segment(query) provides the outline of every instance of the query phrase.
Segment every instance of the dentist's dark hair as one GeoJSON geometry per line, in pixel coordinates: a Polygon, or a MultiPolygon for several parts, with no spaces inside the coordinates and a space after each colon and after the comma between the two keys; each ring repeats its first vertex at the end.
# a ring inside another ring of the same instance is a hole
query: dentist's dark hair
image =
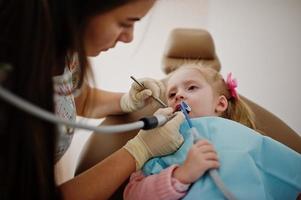
{"type": "MultiPolygon", "coordinates": [[[[105,12],[127,3],[132,0],[56,0],[49,1],[44,0],[0,0],[0,68],[1,72],[4,66],[10,65],[12,69],[7,72],[5,80],[1,80],[1,85],[21,97],[49,111],[54,112],[53,97],[53,89],[52,76],[63,72],[66,62],[67,55],[78,53],[81,70],[79,80],[81,84],[89,65],[83,45],[83,37],[86,24],[92,16],[105,12]]],[[[45,200],[52,199],[61,199],[61,193],[56,187],[54,175],[54,154],[56,142],[56,127],[50,123],[34,117],[18,109],[1,99],[0,100],[0,200],[17,199],[41,199],[45,200]]]]}
{"type": "MultiPolygon", "coordinates": [[[[0,6],[0,62],[1,68],[5,65],[10,65],[12,69],[6,74],[6,78],[1,85],[21,97],[49,111],[53,112],[52,91],[52,70],[56,64],[56,47],[54,43],[54,39],[52,23],[49,6],[46,1],[38,0],[29,0],[23,1],[12,0],[8,1],[1,1],[0,6]]],[[[54,125],[36,118],[14,107],[0,99],[0,163],[0,199],[6,200],[11,199],[59,199],[59,193],[55,185],[54,174],[54,153],[56,134],[54,125]]]]}

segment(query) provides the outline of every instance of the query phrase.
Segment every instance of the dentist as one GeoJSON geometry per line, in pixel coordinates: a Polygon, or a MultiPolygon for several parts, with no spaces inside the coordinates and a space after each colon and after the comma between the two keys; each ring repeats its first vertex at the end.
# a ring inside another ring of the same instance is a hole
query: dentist
{"type": "MultiPolygon", "coordinates": [[[[7,65],[11,66],[1,84],[13,93],[42,108],[55,113],[62,118],[75,121],[76,115],[97,118],[101,118],[111,114],[117,114],[134,111],[143,107],[151,95],[158,96],[162,91],[162,84],[155,80],[147,79],[141,80],[148,89],[142,90],[133,85],[128,94],[116,93],[93,88],[86,82],[92,77],[87,56],[95,56],[114,47],[119,42],[130,43],[133,39],[133,31],[135,23],[144,17],[154,5],[157,0],[28,0],[24,1],[13,0],[0,2],[0,66],[7,65]]],[[[54,166],[70,145],[74,131],[68,128],[58,131],[56,126],[48,122],[32,116],[16,108],[0,99],[0,178],[0,199],[44,199],[108,199],[121,184],[129,177],[131,173],[137,170],[151,157],[173,153],[184,141],[177,130],[184,118],[180,113],[163,126],[149,131],[141,131],[122,148],[90,169],[57,187],[54,177],[54,166]]],[[[168,115],[172,113],[172,108],[166,108],[157,112],[168,115]]]]}

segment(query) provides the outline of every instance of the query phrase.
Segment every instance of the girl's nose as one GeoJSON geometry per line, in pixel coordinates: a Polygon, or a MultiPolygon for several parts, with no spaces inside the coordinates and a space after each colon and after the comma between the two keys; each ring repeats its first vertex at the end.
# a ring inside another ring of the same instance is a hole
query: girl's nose
{"type": "Polygon", "coordinates": [[[178,92],[176,95],[176,99],[175,97],[176,101],[181,101],[185,99],[185,97],[182,92],[178,92]]]}

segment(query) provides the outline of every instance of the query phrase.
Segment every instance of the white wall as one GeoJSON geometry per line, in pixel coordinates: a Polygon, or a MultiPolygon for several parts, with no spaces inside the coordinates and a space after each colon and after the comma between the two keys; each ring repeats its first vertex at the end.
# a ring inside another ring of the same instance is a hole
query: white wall
{"type": "Polygon", "coordinates": [[[136,25],[134,35],[134,41],[129,44],[118,43],[117,47],[96,57],[91,59],[97,84],[97,86],[117,91],[127,91],[129,88],[132,81],[129,77],[132,75],[137,78],[149,76],[152,77],[162,78],[164,75],[161,69],[161,61],[164,49],[169,32],[175,27],[198,27],[205,26],[207,19],[207,0],[159,0],[151,12],[136,25]]]}
{"type": "Polygon", "coordinates": [[[230,71],[238,78],[239,84],[239,92],[245,96],[256,102],[275,114],[283,120],[292,128],[301,135],[301,121],[299,116],[301,112],[301,81],[300,77],[301,73],[301,0],[230,0],[226,1],[210,0],[208,20],[208,29],[212,34],[215,41],[217,53],[222,63],[222,73],[225,74],[230,71]]]}
{"type": "MultiPolygon", "coordinates": [[[[164,75],[160,67],[165,44],[169,32],[173,27],[205,28],[211,33],[215,42],[217,54],[222,64],[222,75],[231,71],[239,82],[238,89],[240,93],[271,111],[283,120],[301,135],[301,122],[299,118],[301,98],[300,91],[301,81],[299,77],[301,73],[299,66],[301,62],[301,0],[229,0],[225,1],[215,0],[159,0],[157,5],[148,16],[136,25],[134,41],[130,44],[120,44],[115,48],[95,58],[91,59],[97,87],[115,91],[127,91],[133,81],[128,77],[132,75],[138,78],[149,76],[161,79],[164,75]]],[[[64,168],[59,175],[58,182],[63,182],[73,176],[74,170],[80,150],[89,136],[88,132],[78,131],[69,150],[57,166],[58,170],[64,168]]],[[[90,122],[95,125],[99,122],[94,120],[90,122]]]]}
{"type": "Polygon", "coordinates": [[[165,44],[169,31],[175,27],[187,27],[204,28],[211,32],[214,39],[217,53],[222,64],[222,74],[226,75],[230,70],[238,80],[240,93],[261,105],[282,119],[293,129],[301,134],[301,122],[298,115],[301,111],[300,103],[301,99],[301,80],[299,80],[301,59],[301,0],[230,0],[226,1],[212,0],[208,1],[202,0],[161,0],[150,15],[137,25],[135,33],[137,37],[132,44],[121,44],[115,49],[92,60],[98,86],[118,91],[126,91],[131,83],[130,75],[136,76],[137,78],[147,76],[160,78],[165,76],[161,70],[161,60],[165,44]]]}

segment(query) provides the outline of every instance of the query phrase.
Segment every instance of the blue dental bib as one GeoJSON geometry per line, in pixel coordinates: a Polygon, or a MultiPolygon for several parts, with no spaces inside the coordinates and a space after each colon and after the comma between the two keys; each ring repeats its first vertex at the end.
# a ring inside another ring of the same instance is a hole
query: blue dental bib
{"type": "MultiPolygon", "coordinates": [[[[234,195],[238,200],[270,200],[274,199],[285,200],[295,199],[301,191],[301,154],[298,153],[277,141],[262,135],[251,129],[236,122],[222,118],[216,117],[203,117],[191,119],[192,125],[197,128],[201,138],[209,140],[214,146],[219,156],[220,166],[218,172],[225,185],[234,195]]],[[[145,175],[157,174],[162,170],[173,164],[182,164],[184,161],[189,150],[193,143],[193,136],[189,134],[189,127],[186,121],[180,126],[180,131],[183,136],[185,141],[178,151],[172,154],[166,156],[154,158],[150,160],[144,165],[143,170],[145,175]]],[[[212,200],[225,199],[223,195],[216,186],[207,172],[191,186],[187,194],[183,199],[193,199],[212,200]]]]}

